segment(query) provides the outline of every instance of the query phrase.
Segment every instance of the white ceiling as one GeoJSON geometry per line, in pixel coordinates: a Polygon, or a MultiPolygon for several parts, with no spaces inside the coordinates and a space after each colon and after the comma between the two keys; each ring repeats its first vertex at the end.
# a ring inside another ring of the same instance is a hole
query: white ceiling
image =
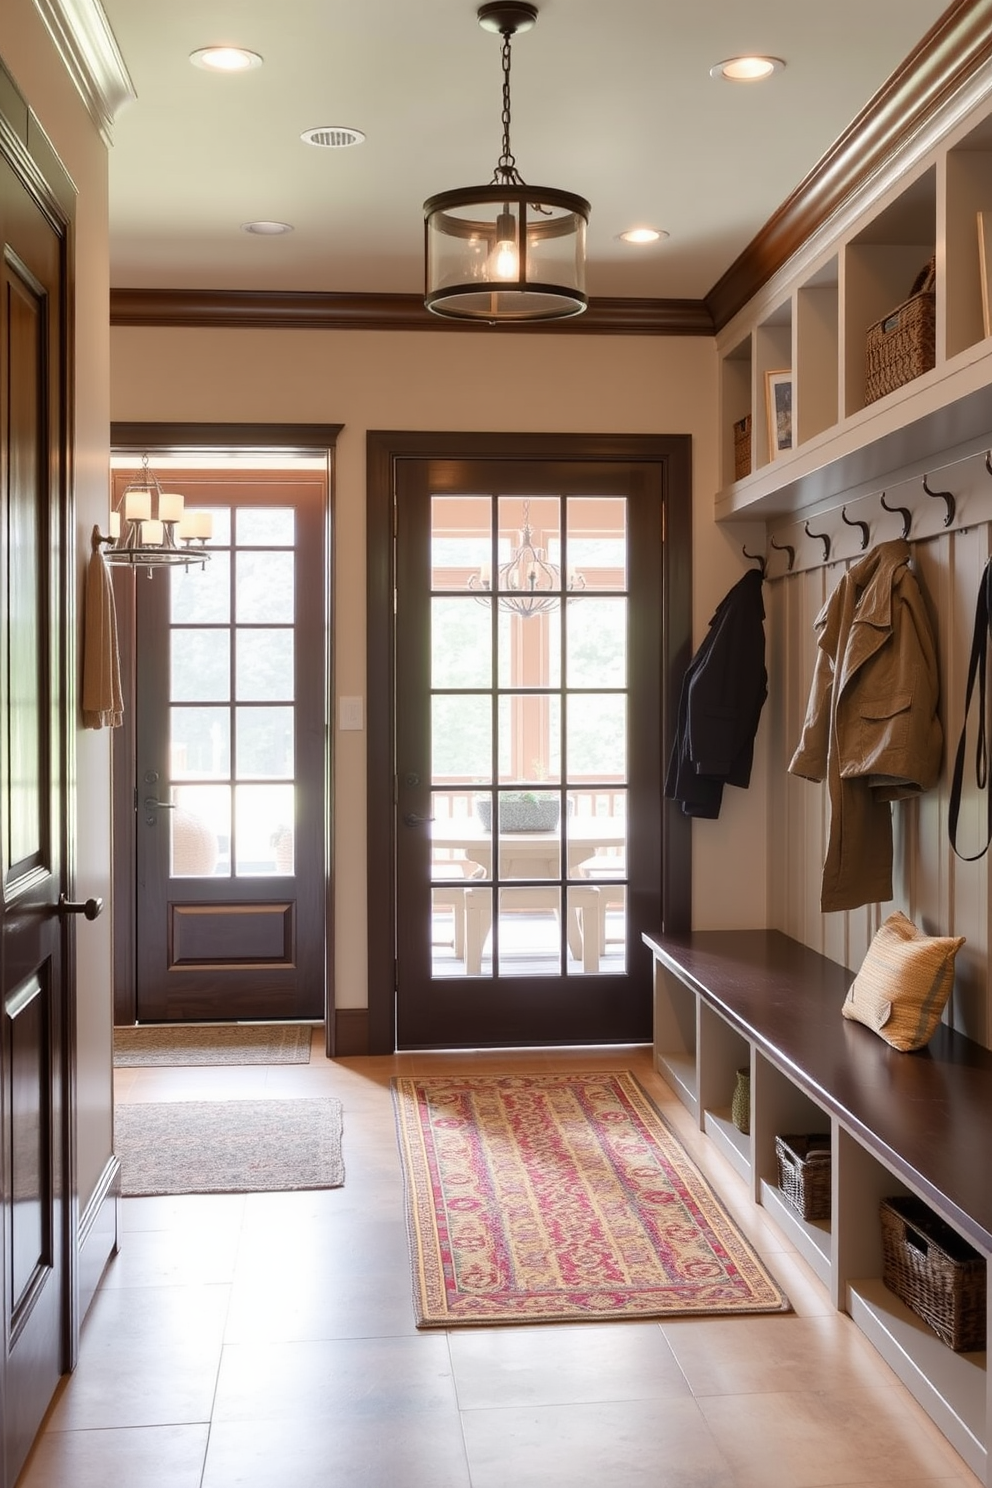
{"type": "MultiPolygon", "coordinates": [[[[423,285],[423,199],[439,191],[489,182],[500,148],[500,38],[479,28],[471,0],[168,0],[102,0],[138,97],[115,120],[110,162],[112,286],[127,287],[419,293],[423,285]],[[238,76],[209,75],[189,64],[192,50],[210,44],[237,44],[261,53],[264,67],[238,76]],[[301,131],[322,124],[362,129],[367,142],[346,150],[315,149],[300,142],[301,131]],[[263,239],[240,231],[240,223],[271,218],[294,224],[289,236],[263,239]]],[[[540,0],[538,24],[512,44],[512,146],[525,181],[577,192],[590,200],[588,291],[593,296],[701,298],[943,12],[941,0],[540,0]],[[780,56],[787,67],[765,84],[731,85],[708,76],[712,64],[744,50],[780,56]],[[662,246],[634,250],[615,240],[623,229],[646,222],[671,233],[662,246]]]]}

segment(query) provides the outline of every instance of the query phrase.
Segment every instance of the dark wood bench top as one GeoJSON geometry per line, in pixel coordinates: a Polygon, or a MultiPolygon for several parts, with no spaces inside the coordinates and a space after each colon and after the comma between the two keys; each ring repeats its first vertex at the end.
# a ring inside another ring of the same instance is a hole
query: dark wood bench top
{"type": "Polygon", "coordinates": [[[992,1252],[992,1052],[942,1024],[926,1049],[912,1053],[896,1051],[870,1029],[843,1018],[840,1009],[855,974],[778,931],[697,931],[682,936],[645,932],[642,939],[657,956],[830,1113],[986,1252],[992,1252]]]}

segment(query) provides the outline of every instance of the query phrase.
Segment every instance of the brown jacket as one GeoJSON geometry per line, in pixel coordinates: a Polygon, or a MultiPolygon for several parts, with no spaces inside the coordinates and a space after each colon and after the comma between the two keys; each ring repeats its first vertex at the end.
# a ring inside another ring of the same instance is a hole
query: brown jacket
{"type": "Polygon", "coordinates": [[[882,544],[852,566],[842,578],[814,622],[818,649],[802,737],[789,767],[790,773],[817,781],[827,779],[831,821],[821,891],[821,911],[844,910],[892,898],[892,850],[891,801],[917,795],[936,786],[941,765],[942,732],[937,713],[939,686],[936,651],[927,611],[916,578],[909,569],[910,545],[901,539],[882,544]]]}

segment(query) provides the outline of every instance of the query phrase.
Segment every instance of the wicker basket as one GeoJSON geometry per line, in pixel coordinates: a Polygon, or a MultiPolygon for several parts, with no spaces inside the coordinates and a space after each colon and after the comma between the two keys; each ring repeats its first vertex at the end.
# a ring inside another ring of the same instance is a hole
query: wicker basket
{"type": "Polygon", "coordinates": [[[775,1142],[779,1185],[784,1197],[802,1218],[809,1220],[829,1219],[831,1211],[831,1151],[829,1134],[776,1136],[775,1142]]]}
{"type": "Polygon", "coordinates": [[[743,1067],[737,1070],[736,1082],[731,1105],[731,1118],[734,1126],[742,1133],[746,1135],[750,1133],[750,1072],[749,1067],[743,1067]]]}
{"type": "Polygon", "coordinates": [[[904,1196],[882,1200],[880,1207],[884,1283],[927,1323],[946,1345],[958,1352],[984,1350],[986,1335],[986,1261],[918,1198],[904,1196]]]}
{"type": "Polygon", "coordinates": [[[741,480],[751,472],[751,415],[747,415],[733,423],[734,445],[734,480],[741,480]]]}
{"type": "Polygon", "coordinates": [[[868,329],[866,349],[866,384],[865,403],[869,404],[918,377],[935,366],[935,260],[931,259],[914,284],[909,298],[868,329]]]}

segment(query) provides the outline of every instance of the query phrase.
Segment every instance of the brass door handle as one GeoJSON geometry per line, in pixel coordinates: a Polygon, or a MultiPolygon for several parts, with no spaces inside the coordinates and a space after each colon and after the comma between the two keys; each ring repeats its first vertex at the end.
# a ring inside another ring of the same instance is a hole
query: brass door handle
{"type": "Polygon", "coordinates": [[[69,901],[64,894],[60,894],[58,908],[60,915],[73,914],[81,914],[89,921],[95,920],[103,910],[103,900],[99,898],[90,898],[82,902],[69,901]]]}

